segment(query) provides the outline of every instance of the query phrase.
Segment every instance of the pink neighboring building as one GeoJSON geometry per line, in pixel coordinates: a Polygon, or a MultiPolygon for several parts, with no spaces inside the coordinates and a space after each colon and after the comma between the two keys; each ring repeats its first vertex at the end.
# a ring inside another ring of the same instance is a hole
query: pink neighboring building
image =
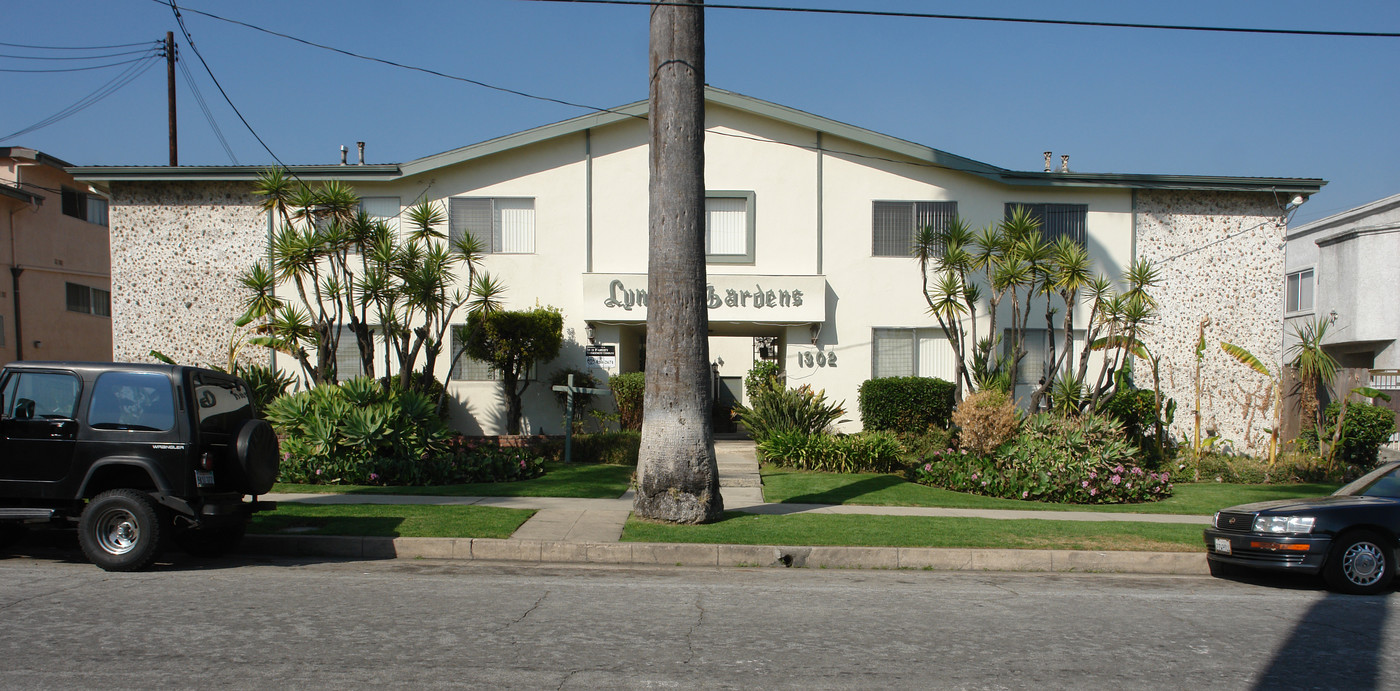
{"type": "Polygon", "coordinates": [[[60,360],[111,361],[113,350],[110,290],[110,255],[107,199],[86,183],[79,183],[64,170],[71,164],[37,151],[20,147],[0,147],[0,365],[14,360],[60,360]]]}

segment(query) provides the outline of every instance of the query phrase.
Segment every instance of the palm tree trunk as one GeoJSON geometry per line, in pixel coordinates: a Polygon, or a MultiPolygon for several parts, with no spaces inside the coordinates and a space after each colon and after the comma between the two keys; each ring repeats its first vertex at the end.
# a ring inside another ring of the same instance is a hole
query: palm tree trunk
{"type": "Polygon", "coordinates": [[[712,400],[708,351],[704,233],[704,73],[703,2],[691,0],[651,7],[649,116],[650,132],[649,259],[646,374],[637,493],[633,508],[639,517],[689,524],[716,521],[722,514],[711,417],[712,400]]]}

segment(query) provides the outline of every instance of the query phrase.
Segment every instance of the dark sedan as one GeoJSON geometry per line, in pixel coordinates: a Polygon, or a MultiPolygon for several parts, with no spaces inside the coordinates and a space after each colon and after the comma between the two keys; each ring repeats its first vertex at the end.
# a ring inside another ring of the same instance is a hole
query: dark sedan
{"type": "Polygon", "coordinates": [[[1373,594],[1386,591],[1391,585],[1396,570],[1396,551],[1400,540],[1400,462],[1380,467],[1326,497],[1268,501],[1231,507],[1215,513],[1213,527],[1203,531],[1212,575],[1230,575],[1242,567],[1314,574],[1321,573],[1328,585],[1338,591],[1359,594],[1373,594]]]}

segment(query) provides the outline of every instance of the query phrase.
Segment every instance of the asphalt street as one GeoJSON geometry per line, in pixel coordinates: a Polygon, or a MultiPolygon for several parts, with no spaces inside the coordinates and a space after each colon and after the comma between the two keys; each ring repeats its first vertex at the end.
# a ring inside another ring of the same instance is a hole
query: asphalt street
{"type": "Polygon", "coordinates": [[[1205,577],[752,568],[611,567],[594,565],[506,565],[427,560],[345,561],[248,557],[207,561],[178,555],[148,572],[110,575],[82,561],[79,554],[61,550],[0,559],[0,688],[291,688],[445,687],[560,689],[613,688],[1221,688],[1394,688],[1400,681],[1400,629],[1390,622],[1396,596],[1365,598],[1329,594],[1308,581],[1284,579],[1238,582],[1205,577]]]}

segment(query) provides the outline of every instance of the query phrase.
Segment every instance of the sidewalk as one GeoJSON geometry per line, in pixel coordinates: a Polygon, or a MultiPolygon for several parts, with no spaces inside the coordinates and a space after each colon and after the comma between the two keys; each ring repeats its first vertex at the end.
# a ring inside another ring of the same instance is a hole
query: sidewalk
{"type": "MultiPolygon", "coordinates": [[[[372,558],[441,558],[543,562],[576,562],[691,565],[696,566],[801,566],[831,568],[927,568],[945,570],[1085,571],[1144,573],[1209,573],[1203,553],[1093,552],[1062,550],[990,550],[938,548],[830,547],[628,543],[618,542],[633,505],[633,490],[616,499],[521,497],[462,497],[325,494],[271,494],[263,498],[279,502],[317,504],[358,504],[472,505],[536,510],[536,514],[505,540],[470,538],[380,538],[301,536],[248,536],[249,546],[260,551],[372,558]]],[[[721,438],[714,443],[725,510],[759,514],[816,513],[1090,521],[1131,521],[1209,525],[1209,517],[1182,515],[765,503],[753,441],[721,438]]]]}

